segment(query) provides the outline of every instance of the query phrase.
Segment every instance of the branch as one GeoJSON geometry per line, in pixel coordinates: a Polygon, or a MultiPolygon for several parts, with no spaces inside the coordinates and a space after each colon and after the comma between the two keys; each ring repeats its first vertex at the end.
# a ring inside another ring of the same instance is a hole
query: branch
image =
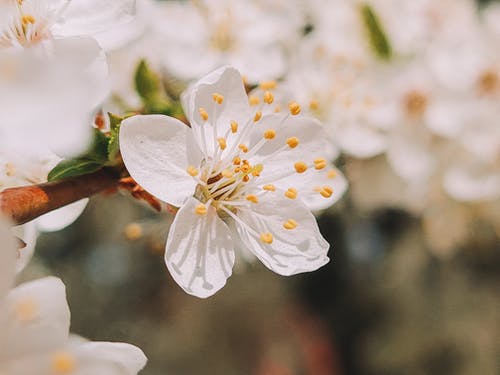
{"type": "Polygon", "coordinates": [[[91,174],[74,177],[59,181],[27,186],[6,189],[0,192],[0,212],[11,218],[16,225],[23,224],[51,211],[79,200],[109,189],[117,189],[120,176],[115,170],[109,169],[102,169],[91,174]]]}

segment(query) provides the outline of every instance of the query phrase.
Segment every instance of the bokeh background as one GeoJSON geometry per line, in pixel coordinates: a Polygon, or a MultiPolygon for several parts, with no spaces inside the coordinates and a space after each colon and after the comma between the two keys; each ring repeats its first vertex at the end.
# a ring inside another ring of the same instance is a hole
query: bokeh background
{"type": "MultiPolygon", "coordinates": [[[[348,193],[332,209],[318,214],[320,229],[331,245],[329,264],[316,272],[285,278],[270,272],[261,263],[247,264],[240,259],[226,286],[212,298],[201,300],[186,294],[172,280],[163,262],[164,244],[173,215],[168,212],[159,214],[124,194],[94,197],[81,217],[69,227],[59,232],[40,234],[34,258],[22,274],[22,279],[55,274],[65,282],[72,315],[72,332],[94,340],[130,342],[141,347],[150,359],[143,375],[180,374],[320,375],[351,374],[500,374],[500,255],[498,194],[492,199],[457,203],[440,190],[422,200],[414,191],[403,188],[408,181],[391,173],[384,154],[358,158],[344,151],[336,163],[351,183],[348,193]]],[[[126,60],[130,86],[137,59],[128,58],[126,48],[110,56],[115,67],[126,60]]],[[[141,42],[128,50],[136,57],[152,57],[141,42]]],[[[179,82],[166,73],[164,81],[167,91],[176,91],[179,82]]],[[[314,22],[304,24],[303,33],[315,35],[314,22]]],[[[498,39],[492,39],[490,51],[499,50],[498,39]]],[[[393,14],[398,14],[398,3],[392,2],[393,14]]],[[[124,94],[122,81],[116,88],[117,93],[124,94]]],[[[331,10],[336,4],[325,1],[323,5],[331,10]]],[[[497,91],[492,103],[500,108],[497,91]]],[[[496,123],[490,129],[498,129],[498,118],[490,114],[496,123]]],[[[301,9],[307,9],[309,2],[299,2],[301,9]]],[[[495,2],[481,2],[477,7],[489,6],[495,2]]],[[[499,154],[493,166],[498,174],[499,154]]],[[[465,2],[456,0],[457,8],[465,2]]],[[[113,108],[121,107],[118,99],[113,108]]]]}

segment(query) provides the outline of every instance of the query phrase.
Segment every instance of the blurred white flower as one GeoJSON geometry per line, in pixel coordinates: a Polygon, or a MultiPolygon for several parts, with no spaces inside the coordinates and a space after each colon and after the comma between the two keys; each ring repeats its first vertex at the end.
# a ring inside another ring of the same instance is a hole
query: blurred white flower
{"type": "Polygon", "coordinates": [[[165,67],[172,76],[188,81],[195,79],[227,63],[238,68],[250,83],[261,80],[278,78],[286,72],[286,61],[285,48],[288,43],[294,43],[300,34],[301,25],[293,22],[293,18],[287,17],[287,12],[271,12],[264,6],[252,1],[205,0],[201,1],[175,2],[165,2],[161,11],[152,21],[158,32],[165,39],[164,58],[165,67]]]}
{"type": "Polygon", "coordinates": [[[0,372],[11,375],[94,374],[125,374],[129,375],[136,374],[145,366],[146,358],[140,349],[134,346],[122,343],[92,342],[72,339],[69,335],[70,313],[66,300],[64,285],[60,279],[48,277],[25,283],[11,289],[14,281],[16,244],[6,224],[2,219],[0,226],[0,309],[0,372]]]}
{"type": "Polygon", "coordinates": [[[270,269],[282,275],[286,275],[315,270],[327,262],[328,243],[322,238],[310,209],[326,208],[340,198],[346,188],[345,178],[325,160],[323,152],[327,145],[322,126],[314,120],[298,115],[300,108],[297,104],[290,106],[290,113],[262,115],[262,111],[249,105],[240,74],[234,68],[222,68],[201,79],[183,95],[183,106],[191,128],[172,118],[164,116],[136,116],[123,121],[120,133],[121,152],[126,166],[133,178],[149,192],[162,200],[180,208],[171,227],[166,247],[165,261],[172,275],[186,292],[203,298],[212,295],[225,285],[234,265],[234,248],[242,248],[254,254],[270,269]]]}

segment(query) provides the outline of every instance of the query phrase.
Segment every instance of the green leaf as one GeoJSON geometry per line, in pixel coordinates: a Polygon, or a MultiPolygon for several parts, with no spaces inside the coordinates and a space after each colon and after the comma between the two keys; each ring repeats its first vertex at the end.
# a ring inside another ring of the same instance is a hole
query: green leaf
{"type": "Polygon", "coordinates": [[[90,147],[86,154],[79,159],[88,159],[102,164],[108,160],[108,139],[104,133],[97,129],[94,129],[94,133],[92,142],[90,147]]]}
{"type": "Polygon", "coordinates": [[[108,116],[110,121],[110,126],[111,130],[112,130],[119,126],[123,120],[124,118],[115,114],[108,112],[108,116]]]}
{"type": "Polygon", "coordinates": [[[102,164],[96,162],[92,160],[80,159],[67,159],[60,162],[49,172],[48,177],[48,181],[55,181],[68,178],[87,174],[92,173],[102,168],[102,164]]]}
{"type": "Polygon", "coordinates": [[[376,55],[381,59],[385,60],[389,60],[392,56],[392,48],[390,42],[380,21],[376,13],[373,8],[369,5],[365,3],[361,5],[360,10],[362,19],[367,32],[371,48],[376,55]]]}
{"type": "Polygon", "coordinates": [[[111,130],[109,137],[108,150],[108,159],[111,164],[114,162],[119,154],[120,150],[119,145],[119,137],[120,125],[117,126],[111,130]]]}
{"type": "Polygon", "coordinates": [[[135,84],[136,90],[145,103],[153,100],[163,94],[160,76],[150,68],[145,60],[141,60],[138,65],[136,69],[135,76],[135,84]]]}

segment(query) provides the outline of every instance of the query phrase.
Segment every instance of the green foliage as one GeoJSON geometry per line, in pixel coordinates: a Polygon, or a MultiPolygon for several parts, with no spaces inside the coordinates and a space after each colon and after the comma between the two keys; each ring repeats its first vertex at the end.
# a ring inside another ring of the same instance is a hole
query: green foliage
{"type": "Polygon", "coordinates": [[[381,59],[385,60],[389,60],[392,56],[392,48],[390,42],[380,21],[373,8],[369,5],[365,3],[360,6],[360,10],[362,19],[367,32],[370,44],[374,53],[381,59]]]}
{"type": "Polygon", "coordinates": [[[60,162],[49,172],[48,177],[48,181],[54,181],[76,176],[83,175],[95,172],[103,167],[103,165],[97,162],[92,160],[80,159],[67,159],[60,162]]]}
{"type": "Polygon", "coordinates": [[[138,94],[140,96],[144,106],[143,112],[146,114],[158,114],[173,115],[175,111],[171,101],[165,93],[162,85],[160,76],[153,70],[149,66],[145,60],[141,60],[136,68],[134,80],[135,80],[135,87],[138,94]]]}

